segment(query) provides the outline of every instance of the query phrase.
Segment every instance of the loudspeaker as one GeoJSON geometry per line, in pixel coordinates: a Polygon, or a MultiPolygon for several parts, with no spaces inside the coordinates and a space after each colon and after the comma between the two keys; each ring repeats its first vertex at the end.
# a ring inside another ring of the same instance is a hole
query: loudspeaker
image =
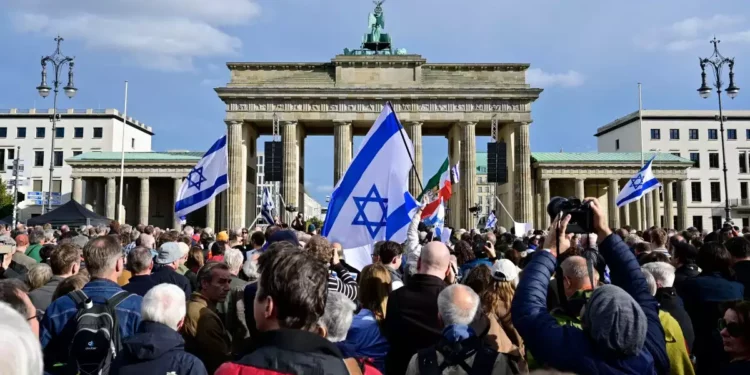
{"type": "Polygon", "coordinates": [[[265,156],[264,161],[264,182],[281,182],[283,174],[283,156],[282,141],[271,141],[269,142],[265,142],[264,149],[265,156]]]}
{"type": "Polygon", "coordinates": [[[507,146],[505,142],[487,143],[487,164],[488,182],[502,184],[507,183],[508,179],[507,157],[506,159],[507,146]]]}

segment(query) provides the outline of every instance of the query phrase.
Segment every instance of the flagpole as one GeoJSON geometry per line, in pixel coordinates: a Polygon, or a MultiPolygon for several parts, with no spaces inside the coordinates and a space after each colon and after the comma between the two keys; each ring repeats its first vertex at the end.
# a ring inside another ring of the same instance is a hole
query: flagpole
{"type": "Polygon", "coordinates": [[[120,178],[119,197],[119,201],[117,217],[118,221],[122,224],[125,220],[124,215],[123,191],[124,185],[124,170],[125,148],[125,129],[127,125],[127,113],[128,91],[128,82],[126,79],[125,84],[125,97],[123,117],[123,124],[121,138],[121,155],[120,178]]]}
{"type": "MultiPolygon", "coordinates": [[[[404,145],[406,149],[410,159],[412,166],[412,170],[413,170],[419,184],[420,190],[421,191],[425,190],[423,185],[415,164],[414,159],[410,151],[409,152],[408,144],[405,137],[403,132],[399,131],[404,145]]],[[[387,100],[386,105],[390,107],[393,113],[397,120],[398,125],[400,130],[405,130],[402,125],[395,110],[394,110],[391,102],[387,100]]],[[[449,166],[450,168],[450,161],[449,166]]]]}
{"type": "MultiPolygon", "coordinates": [[[[643,109],[642,102],[642,85],[639,81],[638,85],[639,111],[639,128],[640,140],[641,162],[641,166],[643,166],[645,161],[644,156],[644,149],[643,122],[642,113],[643,109]]],[[[647,213],[645,199],[639,199],[638,205],[641,207],[642,214],[640,220],[641,218],[641,222],[637,226],[644,226],[643,230],[645,228],[644,223],[647,223],[646,217],[647,213]]]]}

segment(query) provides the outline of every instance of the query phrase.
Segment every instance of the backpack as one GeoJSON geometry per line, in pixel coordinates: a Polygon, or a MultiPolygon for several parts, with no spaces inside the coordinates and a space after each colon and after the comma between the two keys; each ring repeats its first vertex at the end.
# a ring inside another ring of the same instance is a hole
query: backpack
{"type": "Polygon", "coordinates": [[[75,318],[75,332],[69,348],[69,355],[68,368],[76,374],[85,375],[103,375],[109,373],[110,366],[121,349],[120,331],[115,308],[131,294],[126,291],[118,292],[107,300],[105,304],[94,304],[90,298],[81,290],[76,290],[67,295],[75,302],[78,309],[75,318]]]}
{"type": "Polygon", "coordinates": [[[357,357],[353,357],[344,359],[344,362],[350,375],[383,375],[374,365],[370,358],[357,357]]]}
{"type": "Polygon", "coordinates": [[[420,375],[440,375],[447,367],[459,365],[465,373],[471,375],[492,374],[495,361],[500,353],[489,348],[483,345],[480,338],[474,336],[466,340],[455,343],[451,343],[441,339],[437,346],[419,350],[417,359],[420,375]],[[437,354],[438,350],[443,356],[443,363],[438,366],[437,354]],[[474,354],[473,366],[469,366],[465,361],[474,354]]]}

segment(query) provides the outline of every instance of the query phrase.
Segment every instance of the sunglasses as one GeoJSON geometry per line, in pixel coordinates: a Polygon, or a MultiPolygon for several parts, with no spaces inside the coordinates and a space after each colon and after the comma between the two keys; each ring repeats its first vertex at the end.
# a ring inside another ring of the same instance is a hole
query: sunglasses
{"type": "Polygon", "coordinates": [[[729,335],[736,338],[743,336],[743,328],[739,323],[735,322],[728,322],[721,318],[718,320],[718,324],[719,332],[726,328],[729,335]]]}

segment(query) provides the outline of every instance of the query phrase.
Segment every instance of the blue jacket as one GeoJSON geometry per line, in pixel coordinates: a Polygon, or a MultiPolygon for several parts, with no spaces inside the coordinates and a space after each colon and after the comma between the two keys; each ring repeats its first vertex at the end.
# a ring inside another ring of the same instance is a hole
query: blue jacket
{"type": "Polygon", "coordinates": [[[489,259],[485,258],[479,258],[473,260],[466,263],[461,266],[459,271],[461,278],[465,278],[471,270],[477,266],[481,265],[485,265],[491,268],[493,267],[493,263],[489,259]]]}
{"type": "Polygon", "coordinates": [[[149,321],[143,321],[137,334],[122,341],[123,349],[113,363],[110,375],[133,375],[156,374],[195,375],[206,375],[207,371],[204,365],[197,357],[184,351],[184,341],[181,335],[177,332],[163,324],[149,321]]]}
{"type": "MultiPolygon", "coordinates": [[[[73,300],[68,295],[57,298],[47,309],[40,325],[40,336],[45,362],[45,369],[50,370],[55,363],[68,363],[68,347],[72,341],[76,326],[75,317],[78,310],[73,300]]],[[[120,329],[121,339],[131,336],[136,333],[141,320],[141,309],[142,297],[137,295],[130,295],[118,305],[116,312],[120,329]]],[[[83,292],[96,304],[104,304],[108,298],[122,290],[116,283],[105,279],[93,279],[82,288],[83,292]]]]}
{"type": "Polygon", "coordinates": [[[122,290],[123,289],[131,293],[139,295],[143,297],[151,289],[158,284],[152,279],[151,275],[133,275],[129,280],[128,284],[122,286],[122,290]]]}
{"type": "Polygon", "coordinates": [[[644,349],[637,355],[625,358],[617,358],[592,346],[586,332],[571,326],[560,326],[547,310],[546,303],[549,283],[556,264],[555,258],[548,251],[537,251],[522,274],[511,308],[511,316],[516,329],[523,338],[528,351],[532,352],[538,361],[558,370],[584,374],[667,374],[669,370],[669,363],[666,351],[664,332],[658,317],[658,303],[651,295],[636,258],[617,235],[610,235],[598,246],[611,270],[612,282],[630,294],[643,310],[648,320],[648,328],[644,349]]]}
{"type": "Polygon", "coordinates": [[[386,338],[382,333],[379,325],[371,311],[363,308],[354,317],[346,338],[345,342],[353,347],[357,357],[362,357],[371,358],[375,367],[383,373],[385,372],[385,359],[390,347],[386,338]]]}

